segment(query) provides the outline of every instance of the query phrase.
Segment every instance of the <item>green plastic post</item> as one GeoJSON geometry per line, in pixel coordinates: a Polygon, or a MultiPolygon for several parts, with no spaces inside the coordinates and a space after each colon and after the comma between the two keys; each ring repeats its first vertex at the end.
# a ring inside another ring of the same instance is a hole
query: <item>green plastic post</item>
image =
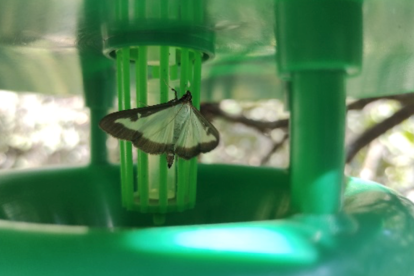
{"type": "MultiPolygon", "coordinates": [[[[136,67],[136,89],[137,107],[145,107],[147,104],[147,46],[141,46],[138,50],[137,56],[136,67]]],[[[137,181],[138,189],[137,187],[140,203],[140,208],[142,212],[146,212],[148,208],[149,201],[148,194],[149,184],[148,159],[148,155],[140,150],[137,150],[137,181]]]]}
{"type": "Polygon", "coordinates": [[[276,15],[277,58],[279,70],[282,76],[292,81],[292,89],[290,97],[291,117],[291,166],[290,164],[292,200],[294,210],[301,213],[322,214],[337,213],[341,205],[341,192],[343,184],[344,158],[345,101],[345,79],[346,73],[357,73],[360,69],[362,58],[362,0],[278,0],[275,7],[276,15]]]}
{"type": "MultiPolygon", "coordinates": [[[[108,109],[112,107],[116,89],[115,88],[115,71],[111,65],[99,72],[90,72],[86,70],[83,73],[83,81],[85,104],[90,110],[90,165],[104,165],[108,164],[106,142],[107,136],[99,127],[99,122],[107,113],[108,109]]],[[[90,61],[88,58],[81,58],[81,63],[86,64],[90,61]]]]}
{"type": "Polygon", "coordinates": [[[139,18],[145,18],[146,16],[146,5],[147,0],[141,0],[139,1],[135,1],[135,9],[136,17],[139,18]]]}
{"type": "Polygon", "coordinates": [[[90,113],[90,130],[91,136],[90,151],[91,159],[90,164],[108,164],[107,155],[106,136],[99,127],[99,123],[102,118],[108,113],[106,108],[103,109],[91,108],[90,113]]]}
{"type": "MultiPolygon", "coordinates": [[[[178,210],[183,210],[185,205],[185,200],[188,184],[189,186],[189,163],[181,158],[177,158],[177,165],[178,163],[177,172],[177,202],[178,210]]],[[[181,66],[180,89],[180,96],[184,95],[184,94],[188,88],[188,84],[189,66],[190,66],[189,61],[189,53],[188,49],[183,48],[181,51],[181,66]]]]}
{"type": "MultiPolygon", "coordinates": [[[[127,208],[126,200],[127,202],[127,190],[124,184],[126,181],[127,175],[126,177],[125,158],[124,160],[125,152],[125,141],[119,141],[120,153],[120,166],[121,174],[120,172],[121,182],[121,187],[122,205],[127,208]]],[[[116,58],[117,66],[117,82],[118,102],[118,110],[122,110],[123,107],[122,98],[123,100],[122,91],[122,49],[121,49],[117,51],[117,60],[116,58]]]]}
{"type": "MultiPolygon", "coordinates": [[[[131,109],[130,102],[130,78],[129,61],[130,59],[129,48],[124,48],[117,51],[117,63],[118,93],[118,106],[119,110],[131,109]]],[[[120,149],[121,175],[122,197],[123,205],[129,208],[133,203],[133,181],[132,158],[132,146],[130,142],[120,141],[120,149]]]]}
{"type": "MultiPolygon", "coordinates": [[[[160,46],[160,77],[159,81],[160,91],[160,102],[164,103],[168,101],[169,95],[170,90],[168,86],[169,80],[169,46],[160,46]]],[[[159,180],[159,185],[160,211],[164,213],[167,211],[168,199],[168,174],[167,161],[164,154],[160,159],[159,166],[160,177],[159,180]]]]}
{"type": "Polygon", "coordinates": [[[340,196],[343,178],[344,159],[345,107],[344,71],[304,71],[293,74],[292,80],[293,84],[291,99],[291,172],[292,200],[294,208],[305,213],[336,213],[340,207],[340,196]]]}
{"type": "MultiPolygon", "coordinates": [[[[194,53],[195,55],[193,75],[193,79],[191,89],[192,87],[193,97],[192,102],[195,108],[200,109],[200,101],[201,79],[201,72],[202,54],[196,50],[194,53]]],[[[190,209],[195,205],[196,196],[197,182],[197,158],[190,159],[190,173],[189,180],[191,184],[189,188],[189,197],[190,209]]]]}

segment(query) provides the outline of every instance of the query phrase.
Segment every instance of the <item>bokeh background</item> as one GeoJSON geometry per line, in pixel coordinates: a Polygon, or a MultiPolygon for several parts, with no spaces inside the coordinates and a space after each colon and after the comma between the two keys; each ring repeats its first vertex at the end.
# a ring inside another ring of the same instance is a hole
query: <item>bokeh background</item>
{"type": "MultiPolygon", "coordinates": [[[[89,159],[89,112],[84,106],[83,98],[79,96],[62,97],[28,93],[18,93],[0,90],[0,170],[7,170],[37,168],[48,166],[70,166],[87,164],[89,159]]],[[[289,142],[286,121],[290,116],[282,102],[275,100],[249,102],[245,101],[224,100],[220,102],[202,105],[202,111],[214,124],[221,133],[221,141],[219,147],[210,153],[200,155],[199,161],[205,163],[218,163],[241,164],[253,166],[287,167],[289,163],[289,142]]],[[[395,189],[414,202],[414,115],[399,124],[387,130],[357,153],[346,165],[346,174],[381,183],[395,189]]],[[[401,103],[392,99],[378,99],[362,105],[360,109],[349,110],[347,116],[346,142],[348,146],[367,130],[387,119],[400,109],[401,103]]],[[[118,142],[114,139],[109,137],[107,143],[111,162],[118,162],[118,142]]],[[[354,101],[349,99],[350,104],[354,101]]]]}

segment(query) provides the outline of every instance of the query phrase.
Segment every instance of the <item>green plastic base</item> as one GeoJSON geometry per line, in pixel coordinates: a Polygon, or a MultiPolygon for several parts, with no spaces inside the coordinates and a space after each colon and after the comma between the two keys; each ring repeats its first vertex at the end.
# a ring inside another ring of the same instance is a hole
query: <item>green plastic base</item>
{"type": "MultiPolygon", "coordinates": [[[[153,226],[153,215],[127,211],[122,207],[121,200],[119,166],[103,165],[81,168],[53,169],[39,171],[21,171],[0,175],[0,206],[0,218],[9,220],[53,224],[93,226],[94,227],[144,227],[153,226]]],[[[263,220],[286,216],[288,204],[287,175],[285,171],[269,169],[258,170],[246,167],[224,166],[200,166],[199,171],[197,193],[197,201],[195,209],[177,213],[166,214],[166,226],[178,225],[201,224],[263,220]],[[274,185],[275,178],[279,183],[274,185]]]]}
{"type": "Polygon", "coordinates": [[[119,169],[114,166],[103,165],[79,168],[0,174],[0,247],[4,253],[0,255],[0,266],[3,275],[319,275],[323,269],[325,275],[413,275],[414,265],[411,259],[414,254],[414,240],[412,236],[414,209],[413,204],[380,185],[356,179],[349,179],[345,196],[344,213],[336,215],[296,215],[289,217],[288,174],[283,171],[266,168],[253,168],[215,165],[199,167],[197,203],[195,209],[166,215],[166,227],[152,227],[152,216],[124,210],[121,206],[119,184],[119,169]]]}

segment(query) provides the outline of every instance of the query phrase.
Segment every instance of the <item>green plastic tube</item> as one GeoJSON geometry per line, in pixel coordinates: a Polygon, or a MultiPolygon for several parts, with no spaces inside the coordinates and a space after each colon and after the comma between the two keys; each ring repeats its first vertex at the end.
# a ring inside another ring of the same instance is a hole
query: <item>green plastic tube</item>
{"type": "MultiPolygon", "coordinates": [[[[186,194],[189,183],[189,163],[181,158],[177,158],[177,166],[178,164],[177,171],[177,206],[179,211],[184,210],[185,208],[185,202],[186,194]]],[[[190,62],[189,61],[189,50],[182,48],[181,51],[181,67],[180,86],[180,90],[179,92],[181,97],[185,93],[188,88],[188,80],[190,62]]]]}
{"type": "MultiPolygon", "coordinates": [[[[122,197],[123,205],[127,208],[131,208],[133,201],[133,180],[132,157],[132,146],[130,142],[120,141],[120,152],[121,174],[122,197]]],[[[119,110],[131,109],[130,102],[130,78],[129,61],[130,59],[129,48],[124,48],[117,51],[117,67],[118,89],[119,104],[118,105],[119,110]]]]}
{"type": "MultiPolygon", "coordinates": [[[[136,87],[137,107],[145,107],[147,103],[147,46],[140,46],[138,51],[137,62],[135,63],[136,67],[136,87]]],[[[142,212],[146,212],[148,208],[149,201],[148,194],[149,181],[148,162],[148,155],[144,152],[140,150],[137,150],[137,179],[138,191],[140,202],[140,208],[142,212]]]]}
{"type": "Polygon", "coordinates": [[[94,108],[90,108],[90,125],[91,141],[90,146],[91,150],[90,151],[91,159],[90,163],[95,165],[96,164],[108,164],[107,156],[107,152],[106,141],[107,138],[99,127],[99,123],[102,118],[107,114],[107,108],[102,109],[94,108]]]}
{"type": "MultiPolygon", "coordinates": [[[[168,85],[169,81],[169,46],[160,46],[160,77],[159,81],[160,89],[160,102],[163,103],[168,102],[169,96],[169,89],[168,85]]],[[[167,210],[168,202],[168,174],[167,161],[165,155],[160,156],[159,169],[159,176],[160,174],[159,183],[159,198],[160,212],[164,214],[167,210]]]]}
{"type": "MultiPolygon", "coordinates": [[[[193,53],[195,54],[194,67],[192,71],[193,72],[192,91],[193,98],[192,101],[194,107],[199,110],[200,108],[200,101],[201,79],[202,52],[196,51],[193,53]]],[[[189,200],[190,208],[194,207],[196,199],[197,179],[197,158],[190,159],[190,167],[189,172],[190,174],[189,179],[190,183],[189,192],[189,200]]]]}
{"type": "Polygon", "coordinates": [[[291,166],[292,200],[293,208],[301,213],[324,214],[336,213],[339,209],[341,202],[341,189],[343,180],[344,158],[345,112],[346,112],[344,79],[346,73],[341,70],[321,70],[319,71],[309,71],[295,72],[292,76],[291,111],[291,166]]]}
{"type": "MultiPolygon", "coordinates": [[[[126,177],[125,158],[124,160],[125,152],[125,142],[121,140],[119,140],[120,154],[120,167],[121,175],[120,173],[121,181],[121,191],[122,203],[123,207],[126,207],[127,196],[127,192],[128,192],[124,184],[126,181],[126,177]]],[[[122,79],[122,49],[118,50],[117,51],[116,59],[117,65],[117,81],[118,103],[118,110],[122,110],[123,106],[123,102],[122,101],[123,97],[122,92],[122,84],[123,86],[122,79]]]]}

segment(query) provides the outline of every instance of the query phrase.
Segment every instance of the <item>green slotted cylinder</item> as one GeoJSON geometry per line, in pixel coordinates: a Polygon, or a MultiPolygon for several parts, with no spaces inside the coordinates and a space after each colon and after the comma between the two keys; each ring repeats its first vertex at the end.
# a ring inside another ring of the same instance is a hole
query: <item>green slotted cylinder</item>
{"type": "MultiPolygon", "coordinates": [[[[199,102],[201,71],[201,62],[202,54],[198,51],[181,48],[162,46],[140,46],[131,48],[124,48],[117,51],[119,109],[126,109],[131,108],[130,77],[135,78],[136,102],[136,107],[140,107],[167,102],[175,97],[174,92],[168,87],[172,87],[178,91],[179,98],[188,90],[192,91],[194,107],[199,108],[199,102]],[[135,60],[133,69],[135,74],[131,73],[130,60],[135,60]]],[[[182,211],[193,207],[195,203],[196,179],[197,172],[196,168],[197,158],[187,161],[176,156],[172,168],[168,169],[165,154],[159,156],[149,155],[137,149],[137,167],[136,176],[133,176],[133,163],[131,142],[120,141],[121,155],[121,179],[123,204],[126,209],[159,214],[176,211],[182,211]]],[[[156,215],[154,219],[156,223],[162,223],[162,216],[156,215]]]]}

